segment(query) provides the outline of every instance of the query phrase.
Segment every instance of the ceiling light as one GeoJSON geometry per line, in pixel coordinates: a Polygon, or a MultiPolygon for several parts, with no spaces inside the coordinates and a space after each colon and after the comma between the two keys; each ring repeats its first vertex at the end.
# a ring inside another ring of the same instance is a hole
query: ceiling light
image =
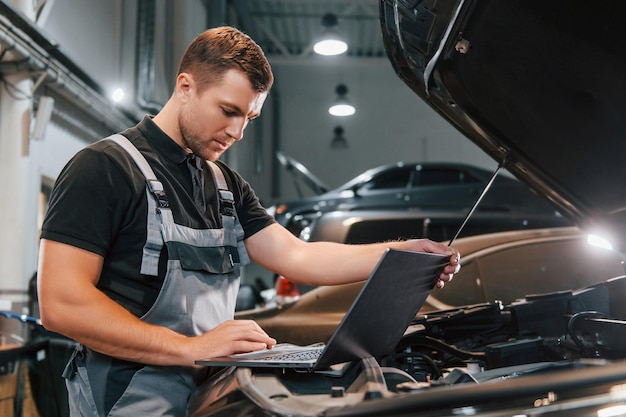
{"type": "Polygon", "coordinates": [[[339,55],[347,51],[348,46],[346,42],[342,40],[334,38],[332,34],[330,35],[327,34],[323,36],[328,38],[324,39],[321,39],[315,44],[313,49],[317,54],[326,56],[330,56],[339,55]]]}
{"type": "Polygon", "coordinates": [[[323,16],[322,19],[323,32],[320,38],[318,39],[313,48],[317,54],[327,56],[338,55],[347,51],[348,47],[347,43],[340,36],[336,30],[337,24],[337,18],[335,14],[328,13],[323,16]]]}
{"type": "Polygon", "coordinates": [[[340,117],[353,115],[356,111],[354,106],[350,103],[346,96],[348,89],[344,84],[341,84],[336,87],[336,91],[337,97],[335,101],[328,110],[331,115],[340,117]]]}
{"type": "Polygon", "coordinates": [[[345,137],[343,136],[344,130],[341,126],[336,126],[333,131],[334,132],[334,136],[332,140],[331,141],[330,147],[333,149],[344,149],[348,148],[348,143],[345,137]]]}

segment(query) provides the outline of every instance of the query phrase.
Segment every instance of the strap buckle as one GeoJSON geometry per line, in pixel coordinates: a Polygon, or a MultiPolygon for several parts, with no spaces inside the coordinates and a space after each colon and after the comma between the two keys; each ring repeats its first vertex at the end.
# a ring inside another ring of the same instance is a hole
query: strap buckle
{"type": "Polygon", "coordinates": [[[234,217],[235,213],[234,197],[232,192],[228,190],[219,189],[220,203],[220,211],[222,215],[234,217]]]}
{"type": "Polygon", "coordinates": [[[148,188],[156,200],[158,208],[170,208],[169,203],[162,184],[159,180],[148,179],[147,182],[148,188]]]}

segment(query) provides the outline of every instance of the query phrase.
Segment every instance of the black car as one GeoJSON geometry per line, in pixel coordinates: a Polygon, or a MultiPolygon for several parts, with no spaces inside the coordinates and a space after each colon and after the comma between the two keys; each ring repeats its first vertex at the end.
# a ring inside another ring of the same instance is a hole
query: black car
{"type": "MultiPolygon", "coordinates": [[[[369,169],[336,189],[288,202],[276,204],[268,209],[279,223],[298,236],[309,226],[326,213],[338,211],[345,212],[369,210],[376,210],[380,212],[420,212],[455,211],[463,216],[473,205],[493,176],[493,171],[467,164],[440,162],[400,162],[369,169]]],[[[556,209],[526,186],[513,178],[503,175],[498,175],[490,186],[490,190],[478,206],[478,211],[484,213],[505,214],[516,219],[526,216],[535,216],[554,220],[553,225],[562,224],[562,220],[556,209]]],[[[282,163],[292,172],[296,172],[301,180],[308,179],[309,186],[315,186],[315,190],[324,191],[323,184],[309,172],[300,164],[279,154],[282,163]]],[[[399,236],[385,236],[385,238],[396,238],[399,236]]]]}
{"type": "MultiPolygon", "coordinates": [[[[626,251],[626,142],[623,137],[626,130],[626,59],[621,42],[626,4],[619,0],[590,2],[554,1],[449,0],[380,0],[382,36],[394,71],[411,89],[512,174],[552,202],[564,216],[576,223],[581,230],[604,234],[606,246],[623,258],[626,251]]],[[[354,362],[349,371],[339,377],[321,373],[270,372],[251,368],[225,368],[205,383],[191,402],[191,416],[251,415],[366,416],[598,416],[618,416],[626,414],[626,278],[623,274],[597,284],[577,289],[574,277],[555,269],[547,278],[572,281],[571,289],[542,294],[530,294],[507,303],[496,300],[417,315],[397,347],[387,355],[354,362]]],[[[502,267],[503,277],[511,272],[502,267]]]]}

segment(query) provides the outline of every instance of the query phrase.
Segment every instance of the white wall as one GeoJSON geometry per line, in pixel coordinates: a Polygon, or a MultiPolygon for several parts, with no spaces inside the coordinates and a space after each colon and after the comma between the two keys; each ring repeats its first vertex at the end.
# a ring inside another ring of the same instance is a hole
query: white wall
{"type": "Polygon", "coordinates": [[[110,91],[117,86],[121,72],[119,64],[121,56],[122,16],[122,0],[85,0],[81,1],[69,0],[55,0],[43,27],[46,33],[60,45],[59,49],[75,62],[106,90],[110,91]]]}
{"type": "MultiPolygon", "coordinates": [[[[137,0],[55,0],[45,21],[41,27],[50,37],[60,45],[60,50],[70,58],[108,93],[119,87],[123,87],[128,93],[126,101],[121,105],[132,106],[135,86],[135,55],[137,22],[137,0]]],[[[203,0],[178,0],[174,1],[155,1],[155,25],[164,28],[155,34],[155,60],[154,68],[157,79],[155,98],[164,103],[171,93],[171,87],[175,75],[166,73],[166,69],[171,66],[175,72],[179,60],[189,42],[206,27],[206,10],[203,0]],[[165,30],[167,21],[175,29],[171,38],[165,30]]]]}

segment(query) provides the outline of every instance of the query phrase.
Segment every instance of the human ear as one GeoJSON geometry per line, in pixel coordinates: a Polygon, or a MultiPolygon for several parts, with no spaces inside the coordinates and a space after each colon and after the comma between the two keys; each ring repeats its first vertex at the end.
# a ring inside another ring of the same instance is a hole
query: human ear
{"type": "Polygon", "coordinates": [[[187,98],[192,93],[194,88],[194,84],[193,77],[188,73],[181,73],[177,76],[176,83],[176,90],[177,94],[183,98],[187,98]]]}

